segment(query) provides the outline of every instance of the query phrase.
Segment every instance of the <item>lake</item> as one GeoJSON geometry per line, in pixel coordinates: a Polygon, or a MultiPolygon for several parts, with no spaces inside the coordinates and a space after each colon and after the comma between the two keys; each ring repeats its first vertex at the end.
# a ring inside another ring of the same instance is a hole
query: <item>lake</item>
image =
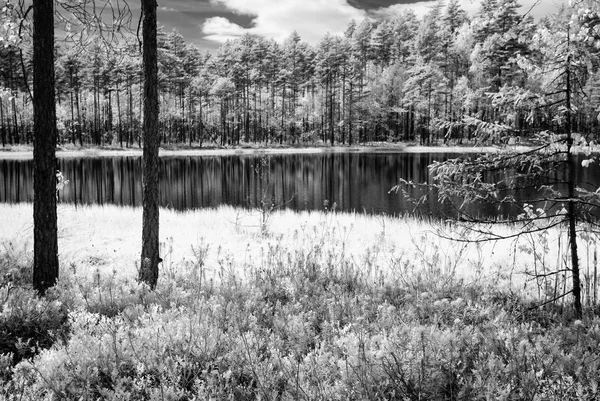
{"type": "MultiPolygon", "coordinates": [[[[298,210],[323,210],[354,211],[372,214],[398,214],[411,213],[415,206],[400,193],[389,193],[390,189],[402,179],[418,182],[429,182],[427,166],[433,162],[461,156],[449,153],[359,153],[284,154],[265,157],[261,155],[161,157],[160,196],[161,206],[183,211],[190,209],[219,206],[223,204],[246,207],[259,207],[263,204],[298,210]]],[[[59,167],[69,184],[60,192],[59,201],[77,204],[114,204],[126,206],[141,206],[142,165],[139,157],[99,157],[59,158],[59,167]]],[[[0,202],[33,202],[33,160],[0,159],[0,202]]],[[[595,164],[586,169],[580,168],[578,174],[579,182],[589,182],[597,188],[600,184],[600,168],[595,164]]],[[[421,209],[423,213],[444,214],[451,213],[451,208],[438,205],[436,194],[431,191],[421,209]]],[[[498,209],[491,205],[472,205],[470,212],[489,216],[513,213],[508,208],[498,209]]],[[[527,199],[532,193],[518,193],[516,199],[527,199]]]]}

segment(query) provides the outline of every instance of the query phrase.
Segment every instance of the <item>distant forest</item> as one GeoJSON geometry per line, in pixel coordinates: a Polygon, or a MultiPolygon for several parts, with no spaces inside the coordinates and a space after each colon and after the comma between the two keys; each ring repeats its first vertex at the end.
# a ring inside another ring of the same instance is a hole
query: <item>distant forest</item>
{"type": "MultiPolygon", "coordinates": [[[[211,54],[188,44],[177,31],[159,32],[160,130],[162,144],[216,145],[265,144],[360,144],[377,142],[418,141],[424,144],[457,143],[512,143],[548,132],[559,134],[565,117],[565,94],[569,91],[574,131],[589,141],[597,140],[600,114],[600,6],[594,1],[583,0],[537,22],[513,0],[485,0],[476,15],[470,18],[455,0],[436,3],[422,19],[409,10],[389,20],[351,22],[342,36],[327,34],[313,47],[294,32],[282,43],[248,34],[227,42],[211,54]]],[[[141,51],[134,31],[124,36],[116,46],[97,40],[87,47],[71,41],[59,42],[56,49],[56,78],[59,142],[81,145],[141,146],[142,96],[141,51]]],[[[2,145],[32,143],[32,104],[29,91],[32,79],[31,44],[26,34],[21,42],[0,47],[0,128],[2,145]]]]}

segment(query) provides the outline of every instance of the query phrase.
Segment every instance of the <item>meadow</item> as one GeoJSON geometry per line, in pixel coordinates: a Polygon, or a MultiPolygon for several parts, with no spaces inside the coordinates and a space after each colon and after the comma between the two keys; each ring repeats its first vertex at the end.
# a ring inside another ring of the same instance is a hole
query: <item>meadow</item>
{"type": "MultiPolygon", "coordinates": [[[[568,289],[566,232],[561,228],[508,240],[478,243],[479,234],[453,223],[413,217],[370,216],[329,211],[313,212],[276,211],[272,213],[228,207],[183,212],[161,209],[161,262],[158,287],[153,292],[136,281],[141,239],[141,209],[101,206],[59,205],[59,247],[61,268],[59,284],[41,299],[30,289],[32,204],[0,205],[0,237],[0,400],[74,399],[187,400],[198,399],[301,400],[498,400],[597,399],[600,373],[600,321],[597,306],[596,237],[591,234],[581,236],[584,319],[572,319],[568,289]]],[[[496,228],[503,236],[513,234],[518,228],[505,225],[496,228]]]]}

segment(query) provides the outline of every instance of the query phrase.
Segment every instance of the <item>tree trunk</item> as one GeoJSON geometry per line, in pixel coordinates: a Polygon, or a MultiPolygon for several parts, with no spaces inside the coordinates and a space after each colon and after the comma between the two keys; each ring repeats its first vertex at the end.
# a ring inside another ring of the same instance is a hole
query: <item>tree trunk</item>
{"type": "Polygon", "coordinates": [[[133,80],[130,74],[127,76],[128,82],[127,86],[128,88],[128,97],[129,101],[128,106],[129,121],[128,134],[128,147],[133,147],[134,138],[133,131],[134,133],[133,120],[133,87],[132,89],[133,84],[133,80]]]}
{"type": "Polygon", "coordinates": [[[199,115],[199,123],[198,121],[199,127],[198,133],[199,138],[198,139],[200,143],[200,147],[201,146],[204,138],[204,124],[203,120],[202,103],[202,95],[200,92],[199,99],[199,107],[198,111],[199,115]]]}
{"type": "Polygon", "coordinates": [[[120,98],[119,83],[117,80],[116,93],[117,106],[118,128],[118,136],[120,144],[120,147],[123,148],[123,139],[122,124],[121,111],[120,98]]]}
{"type": "Polygon", "coordinates": [[[80,145],[81,146],[83,146],[82,124],[81,110],[80,105],[79,84],[79,80],[76,88],[74,88],[75,92],[75,99],[77,114],[77,133],[80,145]]]}
{"type": "Polygon", "coordinates": [[[330,95],[329,108],[329,121],[330,139],[330,143],[332,147],[334,144],[334,94],[333,79],[330,73],[329,78],[329,86],[330,90],[329,95],[330,95]]]}
{"type": "Polygon", "coordinates": [[[2,140],[2,146],[5,147],[6,145],[6,130],[4,116],[3,105],[3,101],[0,97],[0,129],[2,140]]]}
{"type": "Polygon", "coordinates": [[[573,142],[572,131],[571,92],[571,55],[567,56],[566,79],[566,120],[567,142],[567,166],[569,174],[568,177],[568,198],[569,198],[567,215],[569,227],[569,239],[571,254],[573,295],[574,299],[574,306],[576,317],[581,318],[582,312],[579,265],[576,228],[577,222],[575,203],[575,193],[576,179],[575,162],[572,153],[572,148],[573,142]]]}
{"type": "Polygon", "coordinates": [[[156,0],[142,0],[143,24],[143,59],[144,81],[144,125],[143,170],[143,216],[141,261],[139,279],[154,289],[157,283],[158,276],[159,248],[159,164],[158,152],[159,144],[158,119],[159,110],[158,97],[157,31],[157,5],[156,0]]]}
{"type": "Polygon", "coordinates": [[[13,132],[14,136],[13,143],[18,144],[20,143],[19,129],[17,112],[16,103],[16,95],[17,94],[13,93],[11,104],[12,104],[13,117],[13,132]]]}
{"type": "Polygon", "coordinates": [[[74,99],[73,92],[71,89],[70,96],[70,102],[71,120],[70,122],[71,140],[74,146],[76,144],[75,132],[74,127],[74,99]]]}
{"type": "Polygon", "coordinates": [[[348,142],[349,146],[353,146],[352,129],[352,120],[353,116],[352,114],[353,96],[353,82],[354,81],[350,80],[350,91],[349,96],[350,94],[349,105],[348,128],[348,142]]]}
{"type": "Polygon", "coordinates": [[[34,31],[33,35],[34,53],[33,57],[34,71],[33,77],[34,103],[34,248],[33,286],[42,295],[57,282],[59,270],[58,257],[56,190],[56,158],[55,151],[57,131],[56,126],[56,117],[54,75],[54,35],[53,0],[33,0],[33,11],[34,31]]]}

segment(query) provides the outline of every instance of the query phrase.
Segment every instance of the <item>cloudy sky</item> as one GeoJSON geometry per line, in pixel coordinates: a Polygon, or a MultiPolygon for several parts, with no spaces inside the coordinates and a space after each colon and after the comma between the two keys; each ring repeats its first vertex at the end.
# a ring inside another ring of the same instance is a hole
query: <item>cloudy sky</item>
{"type": "MultiPolygon", "coordinates": [[[[285,39],[295,29],[306,42],[315,43],[327,32],[338,34],[344,31],[349,21],[353,19],[359,21],[366,17],[379,19],[392,16],[408,8],[413,8],[419,15],[423,15],[433,3],[429,1],[413,2],[408,0],[185,0],[159,0],[159,24],[163,25],[165,30],[169,31],[175,28],[185,37],[187,41],[196,45],[201,49],[215,49],[226,40],[239,36],[246,32],[271,37],[279,41],[285,39]]],[[[558,7],[564,0],[520,0],[522,13],[532,9],[531,14],[536,18],[556,11],[558,7]]],[[[460,0],[462,7],[472,15],[479,9],[480,0],[460,0]]]]}

